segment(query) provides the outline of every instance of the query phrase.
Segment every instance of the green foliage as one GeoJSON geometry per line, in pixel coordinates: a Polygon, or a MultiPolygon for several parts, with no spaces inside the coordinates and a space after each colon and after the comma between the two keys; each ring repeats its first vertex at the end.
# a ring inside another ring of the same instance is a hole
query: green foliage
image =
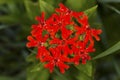
{"type": "Polygon", "coordinates": [[[118,61],[113,60],[113,62],[117,75],[117,77],[118,75],[120,79],[120,65],[118,61]]]}
{"type": "Polygon", "coordinates": [[[28,15],[30,19],[34,21],[35,17],[35,16],[40,15],[40,11],[38,5],[40,4],[36,3],[31,2],[33,1],[28,0],[24,0],[25,7],[27,12],[27,16],[28,15]]]}
{"type": "Polygon", "coordinates": [[[39,5],[41,12],[45,12],[47,18],[48,17],[54,12],[54,7],[50,4],[49,4],[43,0],[39,0],[39,5]]]}
{"type": "Polygon", "coordinates": [[[92,59],[95,60],[93,59],[98,59],[106,56],[112,54],[117,51],[120,50],[120,41],[113,46],[105,51],[101,53],[92,59]]]}
{"type": "Polygon", "coordinates": [[[92,62],[86,62],[88,63],[84,65],[81,64],[78,66],[75,67],[79,70],[79,73],[80,71],[79,76],[77,76],[78,80],[93,80],[93,69],[92,62]],[[82,76],[82,77],[81,78],[81,76],[82,76]]]}
{"type": "Polygon", "coordinates": [[[66,0],[65,4],[71,9],[77,11],[83,11],[88,9],[96,5],[96,1],[94,0],[89,1],[91,0],[73,0],[75,1],[71,0],[66,0]]]}
{"type": "Polygon", "coordinates": [[[27,80],[41,80],[39,79],[44,80],[48,80],[49,76],[49,71],[48,73],[47,69],[45,69],[41,63],[35,64],[34,62],[34,65],[28,67],[27,70],[27,80]]]}
{"type": "Polygon", "coordinates": [[[93,16],[96,12],[98,6],[97,5],[93,7],[85,11],[85,12],[88,16],[90,19],[94,17],[93,16]]]}
{"type": "Polygon", "coordinates": [[[13,78],[4,76],[0,76],[0,80],[16,80],[14,79],[13,78]]]}
{"type": "Polygon", "coordinates": [[[17,2],[21,3],[23,0],[15,0],[17,1],[13,0],[0,0],[0,4],[12,3],[17,2]]]}
{"type": "Polygon", "coordinates": [[[120,0],[97,0],[105,3],[114,2],[115,3],[120,2],[120,0]]]}

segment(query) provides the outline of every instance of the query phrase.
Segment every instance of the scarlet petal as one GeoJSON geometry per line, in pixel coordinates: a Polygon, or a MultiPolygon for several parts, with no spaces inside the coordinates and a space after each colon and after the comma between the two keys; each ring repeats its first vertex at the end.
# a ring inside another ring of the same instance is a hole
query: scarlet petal
{"type": "Polygon", "coordinates": [[[69,37],[70,37],[70,36],[72,33],[72,31],[68,30],[64,27],[61,28],[62,33],[62,37],[64,41],[65,40],[69,37]]]}
{"type": "Polygon", "coordinates": [[[54,63],[53,62],[49,62],[49,63],[44,66],[44,67],[49,69],[52,74],[54,67],[54,63]]]}
{"type": "Polygon", "coordinates": [[[61,42],[61,40],[57,38],[55,38],[51,40],[50,43],[51,44],[60,44],[61,42]]]}
{"type": "Polygon", "coordinates": [[[93,29],[92,32],[93,37],[94,36],[97,41],[101,40],[100,39],[98,35],[102,33],[102,30],[97,30],[93,29]]]}
{"type": "Polygon", "coordinates": [[[74,65],[79,65],[80,57],[81,56],[77,55],[75,57],[70,60],[76,64],[74,65]]]}
{"type": "Polygon", "coordinates": [[[41,62],[50,61],[51,58],[50,55],[49,51],[43,46],[40,46],[38,49],[38,53],[36,57],[37,58],[39,58],[41,62]],[[47,60],[46,58],[47,56],[47,60]]]}
{"type": "Polygon", "coordinates": [[[35,47],[37,44],[36,40],[31,36],[28,36],[27,39],[31,42],[29,42],[25,45],[30,48],[31,47],[35,47]]]}
{"type": "Polygon", "coordinates": [[[44,20],[45,13],[43,11],[41,14],[41,17],[37,16],[35,19],[39,21],[39,22],[43,22],[44,20]]]}
{"type": "Polygon", "coordinates": [[[29,48],[31,47],[31,44],[29,42],[25,45],[29,48]]]}
{"type": "Polygon", "coordinates": [[[58,62],[57,65],[59,68],[61,73],[64,73],[66,68],[67,69],[70,67],[62,62],[58,62]]]}

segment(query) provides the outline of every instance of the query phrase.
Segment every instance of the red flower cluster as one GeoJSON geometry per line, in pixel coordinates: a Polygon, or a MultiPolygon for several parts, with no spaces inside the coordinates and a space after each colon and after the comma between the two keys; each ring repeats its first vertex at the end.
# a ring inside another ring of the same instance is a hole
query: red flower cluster
{"type": "Polygon", "coordinates": [[[102,31],[99,29],[97,30],[93,28],[90,28],[90,26],[88,23],[88,17],[82,12],[76,12],[72,11],[64,6],[63,4],[60,4],[60,8],[58,8],[56,9],[56,13],[54,13],[47,19],[44,18],[44,13],[42,13],[41,17],[36,17],[36,21],[37,19],[39,23],[36,25],[32,25],[32,29],[31,34],[27,39],[30,41],[27,43],[27,47],[34,47],[38,48],[37,58],[40,59],[41,62],[45,62],[45,68],[49,68],[50,72],[52,72],[55,66],[59,68],[61,73],[64,73],[66,68],[67,70],[69,67],[68,63],[73,63],[77,65],[78,65],[80,61],[83,64],[85,64],[87,60],[90,60],[91,58],[88,54],[95,51],[94,47],[94,43],[93,36],[98,42],[100,39],[98,35],[100,35],[102,31]]]}

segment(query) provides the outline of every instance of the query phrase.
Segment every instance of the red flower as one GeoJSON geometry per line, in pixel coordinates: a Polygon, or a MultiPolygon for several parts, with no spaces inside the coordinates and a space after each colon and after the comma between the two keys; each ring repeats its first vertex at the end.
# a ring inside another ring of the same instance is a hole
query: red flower
{"type": "Polygon", "coordinates": [[[45,67],[50,69],[50,71],[51,73],[56,65],[60,70],[61,73],[64,73],[66,68],[67,69],[70,67],[64,63],[67,62],[69,62],[69,60],[68,56],[66,56],[63,54],[62,53],[59,48],[60,47],[56,47],[54,48],[50,48],[49,50],[51,54],[51,55],[45,57],[43,61],[45,62],[49,62],[45,65],[45,67]]]}
{"type": "Polygon", "coordinates": [[[35,37],[31,36],[29,36],[26,38],[30,41],[25,45],[30,48],[31,47],[38,47],[43,46],[43,45],[46,41],[48,39],[48,35],[45,35],[44,37],[37,35],[35,37]]]}
{"type": "Polygon", "coordinates": [[[93,48],[94,47],[89,44],[87,48],[87,44],[86,43],[82,41],[78,41],[75,46],[72,47],[72,48],[74,55],[74,57],[70,60],[73,62],[77,65],[79,64],[80,60],[82,60],[82,63],[85,64],[86,62],[86,60],[90,60],[91,58],[89,55],[89,53],[93,52],[96,50],[93,48]]]}
{"type": "Polygon", "coordinates": [[[99,35],[100,35],[102,31],[99,29],[97,30],[93,28],[91,28],[88,22],[88,18],[87,15],[84,14],[84,12],[75,12],[69,9],[62,4],[60,4],[60,8],[58,8],[56,9],[56,13],[54,13],[47,19],[45,19],[45,14],[43,13],[42,12],[41,17],[36,17],[36,21],[37,19],[39,23],[36,25],[32,25],[32,28],[31,35],[27,38],[29,42],[25,45],[30,48],[30,47],[34,47],[38,49],[37,55],[37,59],[41,60],[40,61],[40,62],[45,63],[45,68],[48,68],[52,73],[55,67],[55,66],[59,68],[60,72],[62,73],[66,72],[64,71],[69,68],[69,65],[66,63],[75,63],[77,66],[81,61],[83,65],[84,63],[85,65],[86,61],[91,59],[90,54],[91,53],[95,51],[94,44],[94,38],[98,41],[100,40],[99,35]]]}

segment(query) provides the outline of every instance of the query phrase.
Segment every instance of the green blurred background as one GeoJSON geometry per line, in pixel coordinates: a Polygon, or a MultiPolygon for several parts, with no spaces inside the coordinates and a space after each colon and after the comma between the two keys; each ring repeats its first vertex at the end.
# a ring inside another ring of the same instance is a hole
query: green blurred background
{"type": "MultiPolygon", "coordinates": [[[[71,4],[67,3],[68,0],[0,0],[0,80],[26,80],[26,69],[28,65],[27,66],[26,57],[30,54],[30,50],[26,48],[25,43],[27,42],[26,37],[29,35],[31,28],[30,28],[32,24],[36,23],[36,20],[35,22],[34,17],[40,15],[41,11],[44,11],[48,13],[47,16],[47,17],[51,15],[52,12],[54,12],[54,8],[58,7],[58,3],[62,2],[63,3],[67,6],[76,10],[77,11],[79,11],[87,9],[87,7],[80,9],[76,7],[79,6],[84,6],[84,4],[82,4],[79,2],[83,0],[73,0],[75,1],[71,4]]],[[[93,24],[95,25],[102,28],[103,30],[103,34],[101,35],[102,39],[102,41],[96,44],[97,50],[96,55],[105,50],[116,43],[116,42],[120,41],[120,0],[95,0],[97,1],[91,0],[85,0],[83,1],[86,5],[86,3],[91,6],[90,7],[96,4],[98,4],[97,13],[98,14],[97,16],[98,22],[101,24],[93,24]]],[[[94,69],[95,67],[95,72],[94,74],[95,80],[120,80],[120,55],[120,51],[119,51],[115,54],[111,55],[98,60],[97,60],[94,69]]]]}

